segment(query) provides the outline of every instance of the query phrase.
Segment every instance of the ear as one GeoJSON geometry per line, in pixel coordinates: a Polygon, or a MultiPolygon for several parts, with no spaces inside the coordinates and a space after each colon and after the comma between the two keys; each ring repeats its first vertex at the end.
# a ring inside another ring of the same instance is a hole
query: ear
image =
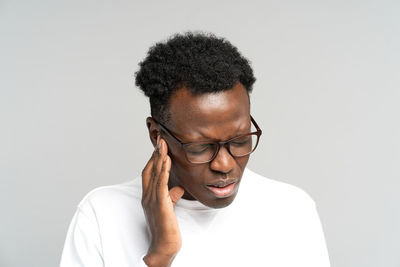
{"type": "Polygon", "coordinates": [[[152,117],[147,117],[146,121],[146,125],[148,129],[150,140],[152,143],[155,148],[157,142],[157,138],[160,133],[160,131],[158,125],[153,119],[152,117]]]}

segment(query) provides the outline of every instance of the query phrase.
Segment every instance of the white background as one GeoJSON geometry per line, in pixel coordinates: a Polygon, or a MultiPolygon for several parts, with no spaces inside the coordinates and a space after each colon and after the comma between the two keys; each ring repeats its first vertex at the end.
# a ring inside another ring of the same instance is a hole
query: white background
{"type": "Polygon", "coordinates": [[[257,78],[252,97],[252,113],[263,130],[262,143],[248,164],[252,169],[268,177],[296,185],[307,191],[316,201],[324,229],[333,267],[400,267],[400,223],[400,140],[400,72],[400,1],[310,1],[142,1],[3,1],[0,6],[0,266],[57,266],[68,226],[77,204],[88,191],[98,186],[126,181],[139,174],[152,151],[145,127],[145,118],[150,114],[147,100],[134,85],[134,72],[150,46],[174,33],[189,30],[206,30],[227,38],[251,61],[257,78]]]}

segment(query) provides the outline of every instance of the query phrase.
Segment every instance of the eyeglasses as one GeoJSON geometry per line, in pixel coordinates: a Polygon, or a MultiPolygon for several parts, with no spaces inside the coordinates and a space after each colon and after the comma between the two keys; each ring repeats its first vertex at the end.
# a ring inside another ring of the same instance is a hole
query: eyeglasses
{"type": "Polygon", "coordinates": [[[217,155],[221,147],[222,146],[226,146],[230,154],[234,157],[243,157],[248,155],[255,151],[259,142],[262,131],[259,127],[251,115],[250,117],[252,122],[256,129],[256,131],[235,137],[229,140],[223,142],[211,141],[196,142],[184,143],[176,137],[164,126],[160,123],[155,120],[155,122],[159,124],[161,130],[180,144],[185,153],[186,158],[190,163],[197,164],[207,163],[212,161],[217,155]]]}

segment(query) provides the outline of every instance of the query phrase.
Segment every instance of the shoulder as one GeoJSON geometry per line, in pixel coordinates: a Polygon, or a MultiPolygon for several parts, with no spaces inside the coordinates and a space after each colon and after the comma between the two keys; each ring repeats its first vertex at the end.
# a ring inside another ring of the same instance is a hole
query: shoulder
{"type": "Polygon", "coordinates": [[[268,178],[258,174],[246,168],[246,169],[243,175],[241,188],[239,189],[239,193],[242,189],[244,195],[247,197],[252,196],[252,198],[261,199],[263,203],[273,203],[282,205],[301,206],[299,205],[316,206],[314,201],[307,192],[300,188],[296,186],[286,183],[268,178]]]}
{"type": "Polygon", "coordinates": [[[124,183],[113,185],[99,187],[94,189],[88,193],[86,195],[80,202],[77,208],[84,212],[88,212],[90,210],[98,211],[101,210],[105,210],[120,209],[125,207],[130,208],[133,206],[137,206],[140,202],[141,196],[141,178],[137,177],[130,181],[124,183]]]}

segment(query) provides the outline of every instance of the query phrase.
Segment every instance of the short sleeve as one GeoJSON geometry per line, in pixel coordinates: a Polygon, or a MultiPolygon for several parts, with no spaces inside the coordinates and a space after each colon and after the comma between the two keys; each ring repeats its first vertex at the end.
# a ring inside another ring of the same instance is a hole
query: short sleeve
{"type": "Polygon", "coordinates": [[[115,261],[117,261],[119,266],[146,267],[147,266],[143,259],[145,255],[125,262],[123,258],[116,258],[116,254],[114,250],[109,250],[107,255],[104,250],[102,234],[100,224],[98,210],[94,206],[93,200],[89,197],[85,197],[79,205],[70,224],[67,234],[61,258],[60,267],[112,267],[116,266],[115,261]]]}
{"type": "Polygon", "coordinates": [[[104,267],[101,244],[101,239],[100,234],[94,213],[88,212],[80,207],[78,207],[69,227],[63,251],[61,259],[60,267],[104,267]]]}

